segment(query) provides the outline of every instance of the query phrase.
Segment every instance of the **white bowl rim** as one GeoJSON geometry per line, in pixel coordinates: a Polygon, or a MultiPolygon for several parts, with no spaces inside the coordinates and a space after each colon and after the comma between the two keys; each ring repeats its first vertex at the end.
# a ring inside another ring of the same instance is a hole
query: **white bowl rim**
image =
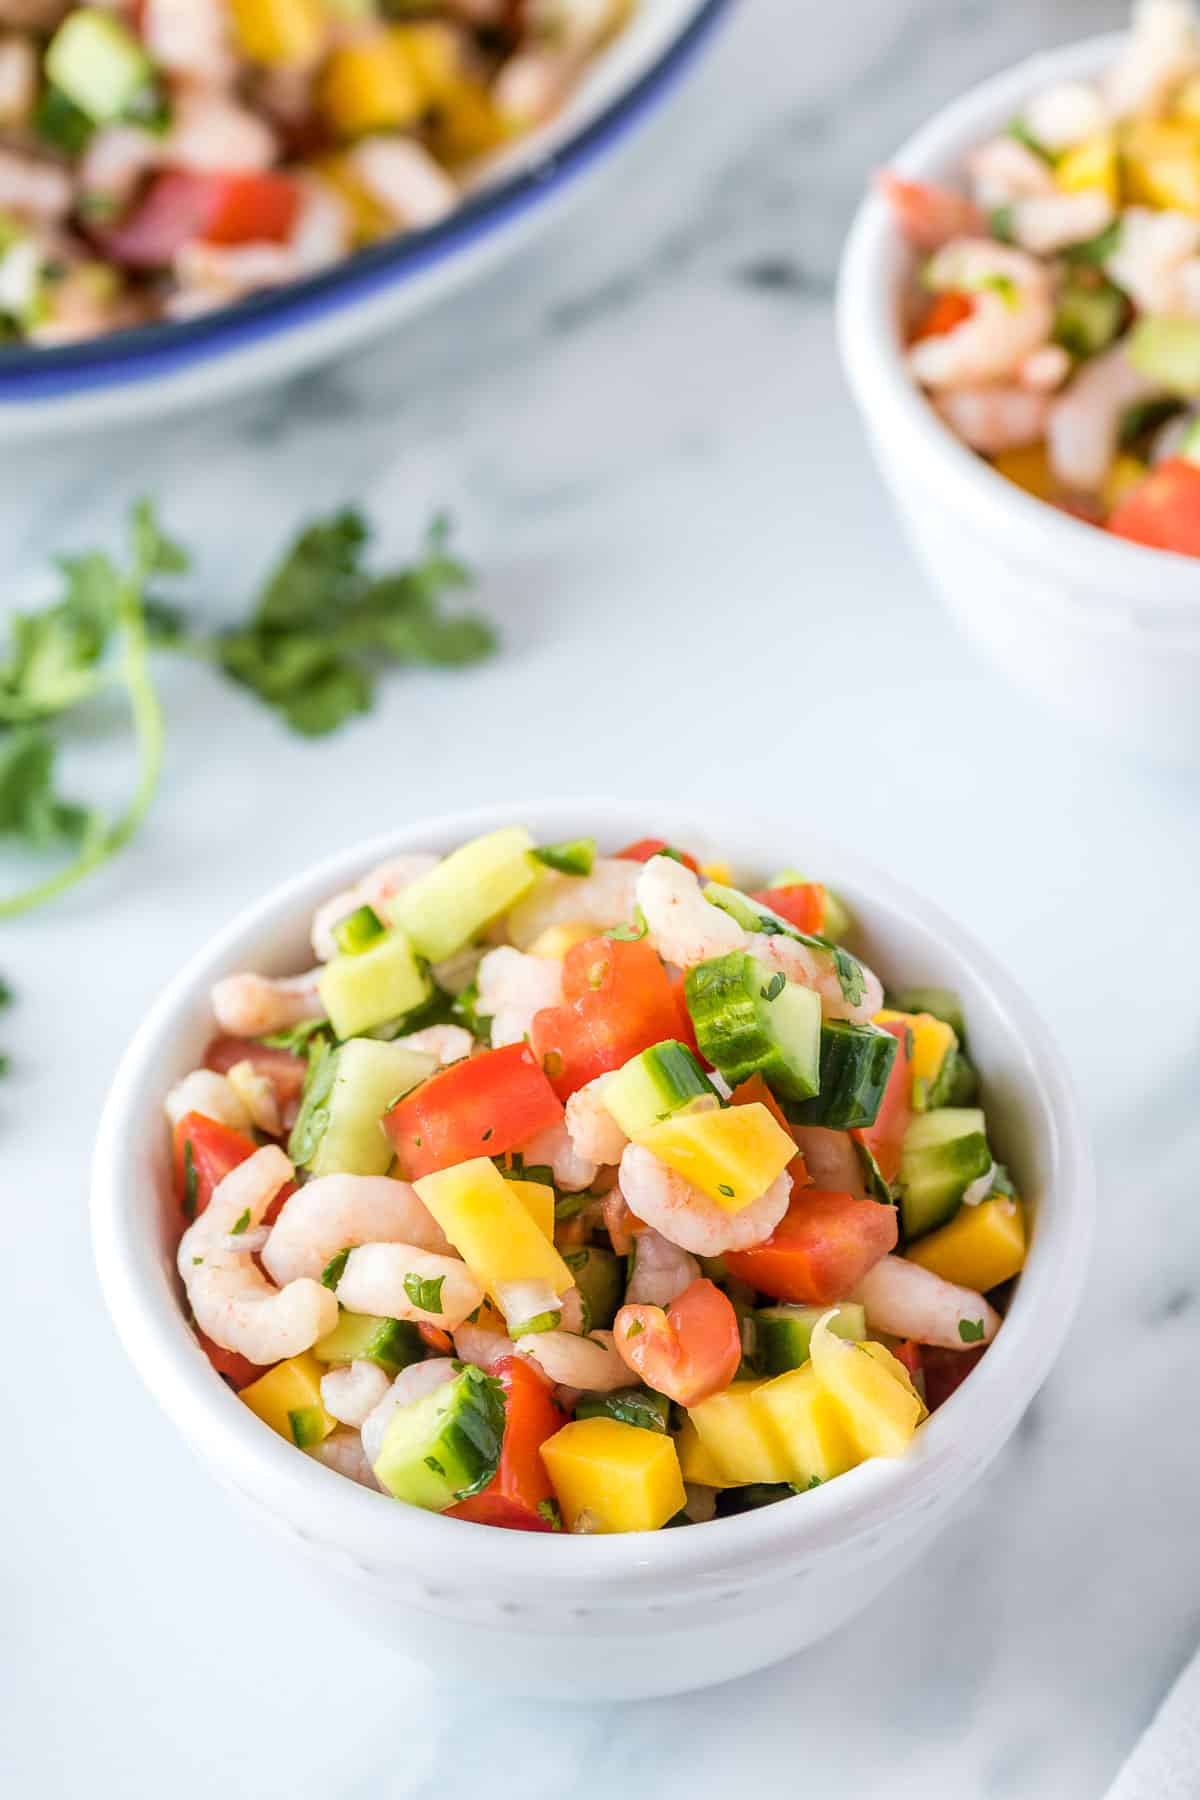
{"type": "Polygon", "coordinates": [[[802,839],[808,857],[897,914],[917,920],[971,967],[1026,1056],[1030,1081],[1047,1113],[1056,1201],[1037,1231],[1003,1329],[967,1383],[931,1417],[904,1458],[872,1461],[803,1496],[695,1528],[647,1534],[579,1536],[494,1530],[394,1504],[299,1454],[253,1417],[199,1354],[174,1290],[165,1291],[155,1248],[136,1235],[125,1200],[159,1054],[243,941],[274,922],[307,917],[315,903],[389,854],[457,842],[521,818],[551,841],[584,829],[617,842],[635,819],[653,818],[679,841],[744,842],[748,822],[647,804],[579,799],[498,806],[429,818],[343,849],[287,880],[239,914],[189,959],[152,1007],[123,1054],[102,1113],[92,1170],[91,1222],[98,1273],[114,1326],[142,1380],[177,1426],[226,1476],[317,1542],[364,1556],[375,1566],[454,1566],[456,1580],[527,1582],[535,1576],[594,1583],[701,1574],[709,1567],[754,1566],[774,1550],[828,1550],[898,1512],[933,1502],[948,1463],[969,1453],[983,1461],[1003,1441],[1045,1377],[1063,1342],[1084,1284],[1094,1209],[1094,1175],[1087,1131],[1070,1076],[1048,1032],[1024,994],[984,949],[932,904],[853,854],[784,823],[754,816],[755,855],[770,859],[770,844],[802,839]]]}
{"type": "MultiPolygon", "coordinates": [[[[879,194],[870,190],[859,205],[842,255],[837,294],[837,324],[843,367],[866,415],[885,414],[891,427],[912,440],[912,455],[922,459],[950,506],[1020,554],[1069,571],[1083,591],[1093,584],[1098,602],[1111,601],[1117,588],[1125,608],[1138,609],[1137,592],[1146,592],[1145,608],[1196,609],[1200,594],[1196,559],[1113,537],[1029,495],[989,467],[942,422],[904,366],[897,327],[894,284],[886,270],[899,242],[887,205],[879,194]]],[[[1055,82],[1095,74],[1109,64],[1128,36],[1114,31],[1034,55],[969,89],[922,125],[886,163],[914,180],[947,179],[967,149],[1002,127],[1031,94],[1055,82]]]]}

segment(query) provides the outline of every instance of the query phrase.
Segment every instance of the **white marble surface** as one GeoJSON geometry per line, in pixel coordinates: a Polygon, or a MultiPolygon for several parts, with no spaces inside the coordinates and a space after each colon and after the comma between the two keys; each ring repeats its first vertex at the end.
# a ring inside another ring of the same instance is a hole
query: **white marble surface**
{"type": "MultiPolygon", "coordinates": [[[[452,504],[507,638],[504,658],[463,679],[397,678],[372,717],[320,747],[290,739],[247,700],[196,671],[164,670],[171,739],[160,802],[135,848],[68,902],[0,933],[0,964],[21,994],[0,1028],[15,1068],[0,1088],[6,1360],[0,1517],[0,1741],[15,1795],[435,1796],[478,1789],[503,1800],[774,1791],[957,1800],[1098,1796],[1200,1630],[1199,1471],[1191,1390],[1200,1342],[1196,1089],[1196,785],[1076,742],[978,667],[951,633],[898,538],[835,368],[828,300],[837,243],[863,169],[954,89],[1032,46],[1110,24],[1111,5],[859,0],[838,10],[754,0],[622,165],[530,259],[352,364],[210,417],[10,455],[0,496],[5,596],[18,597],[52,550],[91,542],[144,487],[202,556],[197,588],[213,618],[230,615],[269,551],[301,513],[365,493],[393,542],[406,545],[432,505],[452,504]],[[1103,1176],[1102,1217],[1089,1301],[1060,1366],[972,1512],[867,1616],[806,1657],[716,1693],[639,1706],[547,1710],[433,1687],[295,1590],[162,1423],[113,1339],[94,1285],[84,1212],[88,1142],[118,1048],[177,960],[275,876],[392,819],[512,795],[613,792],[657,784],[689,798],[786,806],[928,889],[996,948],[1050,1016],[1087,1094],[1103,1176]]],[[[72,749],[81,780],[119,782],[123,734],[101,717],[72,749]]]]}

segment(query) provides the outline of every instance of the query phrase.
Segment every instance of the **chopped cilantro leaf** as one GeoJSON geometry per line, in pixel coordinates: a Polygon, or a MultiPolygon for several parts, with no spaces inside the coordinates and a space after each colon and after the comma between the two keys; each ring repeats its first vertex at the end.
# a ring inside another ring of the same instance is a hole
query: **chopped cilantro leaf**
{"type": "Polygon", "coordinates": [[[536,1509],[538,1516],[551,1526],[552,1530],[560,1532],[563,1528],[560,1506],[555,1498],[547,1498],[538,1502],[536,1509]]]}
{"type": "Polygon", "coordinates": [[[404,1275],[402,1286],[411,1304],[419,1310],[431,1313],[441,1313],[441,1296],[445,1277],[424,1278],[414,1272],[404,1275]]]}
{"type": "Polygon", "coordinates": [[[781,971],[775,973],[760,991],[761,997],[768,1002],[774,1001],[783,991],[786,984],[786,977],[781,971]]]}
{"type": "Polygon", "coordinates": [[[984,1325],[982,1319],[972,1321],[964,1319],[959,1321],[958,1332],[962,1343],[972,1343],[982,1341],[984,1334],[984,1325]]]}
{"type": "Polygon", "coordinates": [[[728,1198],[735,1198],[735,1189],[730,1185],[723,1183],[718,1183],[718,1190],[722,1195],[728,1198]]]}
{"type": "Polygon", "coordinates": [[[321,1284],[331,1290],[335,1290],[342,1277],[353,1246],[347,1246],[339,1251],[330,1260],[323,1270],[320,1277],[321,1284]]]}
{"type": "Polygon", "coordinates": [[[431,1455],[426,1455],[423,1460],[426,1466],[437,1475],[444,1478],[446,1472],[443,1465],[438,1459],[431,1455]]]}
{"type": "Polygon", "coordinates": [[[244,1234],[250,1223],[250,1209],[246,1208],[231,1227],[230,1235],[236,1236],[244,1234]]]}
{"type": "Polygon", "coordinates": [[[183,1210],[188,1221],[195,1220],[198,1195],[198,1177],[192,1140],[189,1138],[185,1140],[183,1154],[183,1210]]]}

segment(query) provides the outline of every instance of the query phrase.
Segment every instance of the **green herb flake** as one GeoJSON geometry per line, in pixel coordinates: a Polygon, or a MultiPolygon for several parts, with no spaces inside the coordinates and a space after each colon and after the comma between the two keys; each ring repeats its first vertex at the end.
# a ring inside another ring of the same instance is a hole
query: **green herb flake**
{"type": "Polygon", "coordinates": [[[786,985],[786,976],[781,972],[776,972],[767,984],[760,990],[761,998],[768,1002],[772,1002],[783,992],[786,985]]]}
{"type": "Polygon", "coordinates": [[[339,1251],[330,1260],[322,1272],[320,1278],[321,1284],[332,1291],[336,1290],[345,1270],[347,1262],[353,1246],[347,1246],[339,1251]]]}
{"type": "Polygon", "coordinates": [[[424,1278],[413,1271],[404,1276],[402,1285],[407,1296],[414,1308],[431,1314],[440,1313],[442,1309],[441,1298],[445,1277],[424,1278]]]}
{"type": "Polygon", "coordinates": [[[958,1329],[959,1337],[963,1343],[973,1343],[982,1341],[984,1334],[984,1324],[982,1319],[972,1320],[963,1319],[959,1321],[958,1329]]]}
{"type": "Polygon", "coordinates": [[[485,1143],[489,1141],[494,1136],[494,1127],[490,1127],[482,1133],[481,1141],[485,1143]]]}
{"type": "Polygon", "coordinates": [[[444,1478],[446,1473],[445,1468],[439,1460],[432,1455],[428,1455],[423,1458],[425,1466],[438,1476],[444,1478]]]}
{"type": "Polygon", "coordinates": [[[542,846],[533,850],[532,855],[538,862],[560,873],[574,877],[584,877],[590,874],[594,863],[597,848],[595,838],[588,837],[558,844],[542,846]]]}
{"type": "Polygon", "coordinates": [[[718,1185],[718,1191],[724,1196],[728,1198],[735,1198],[735,1188],[722,1182],[718,1185]]]}
{"type": "Polygon", "coordinates": [[[199,1266],[203,1264],[204,1260],[203,1256],[192,1256],[192,1266],[199,1266]]]}
{"type": "Polygon", "coordinates": [[[553,1531],[563,1531],[563,1524],[561,1512],[557,1499],[547,1498],[538,1502],[536,1509],[538,1516],[549,1525],[553,1531]]]}
{"type": "Polygon", "coordinates": [[[250,1223],[251,1216],[250,1209],[246,1208],[230,1228],[230,1235],[235,1236],[244,1234],[250,1223]]]}
{"type": "Polygon", "coordinates": [[[615,941],[626,942],[638,942],[646,937],[649,929],[647,921],[641,907],[636,907],[635,912],[636,923],[620,923],[600,934],[615,941]]]}
{"type": "Polygon", "coordinates": [[[635,1337],[643,1332],[644,1328],[642,1321],[635,1319],[628,1324],[625,1333],[626,1339],[635,1337]]]}
{"type": "Polygon", "coordinates": [[[195,1219],[196,1215],[198,1195],[198,1177],[192,1140],[188,1138],[184,1142],[183,1157],[183,1210],[186,1218],[190,1221],[195,1219]]]}

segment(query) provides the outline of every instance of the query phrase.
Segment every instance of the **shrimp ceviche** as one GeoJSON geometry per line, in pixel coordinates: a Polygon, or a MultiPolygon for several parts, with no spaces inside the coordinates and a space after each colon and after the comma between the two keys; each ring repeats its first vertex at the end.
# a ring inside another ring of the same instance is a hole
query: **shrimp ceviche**
{"type": "Polygon", "coordinates": [[[1134,543],[1200,556],[1200,23],[1191,0],[1138,0],[1129,37],[1112,66],[1095,81],[1067,81],[1034,95],[1005,131],[978,146],[966,160],[967,191],[942,190],[885,172],[880,183],[901,231],[923,256],[907,354],[908,366],[952,432],[1024,490],[1134,543]]]}
{"type": "Polygon", "coordinates": [[[433,224],[455,207],[488,156],[557,112],[598,49],[624,25],[632,0],[116,0],[71,7],[58,0],[0,0],[0,339],[57,345],[154,319],[187,317],[313,273],[377,239],[433,224]]]}
{"type": "Polygon", "coordinates": [[[538,846],[525,828],[495,830],[446,856],[400,855],[320,907],[311,923],[315,967],[297,976],[228,975],[211,992],[217,1030],[203,1062],[167,1095],[182,1232],[177,1262],[198,1343],[247,1408],[299,1451],[384,1496],[472,1522],[531,1531],[628,1532],[700,1522],[805,1492],[876,1456],[895,1457],[986,1351],[1026,1252],[1025,1209],[992,1151],[956,996],[934,988],[884,995],[875,973],[844,945],[852,923],[832,892],[790,870],[760,888],[654,838],[602,856],[591,838],[538,846]]]}

